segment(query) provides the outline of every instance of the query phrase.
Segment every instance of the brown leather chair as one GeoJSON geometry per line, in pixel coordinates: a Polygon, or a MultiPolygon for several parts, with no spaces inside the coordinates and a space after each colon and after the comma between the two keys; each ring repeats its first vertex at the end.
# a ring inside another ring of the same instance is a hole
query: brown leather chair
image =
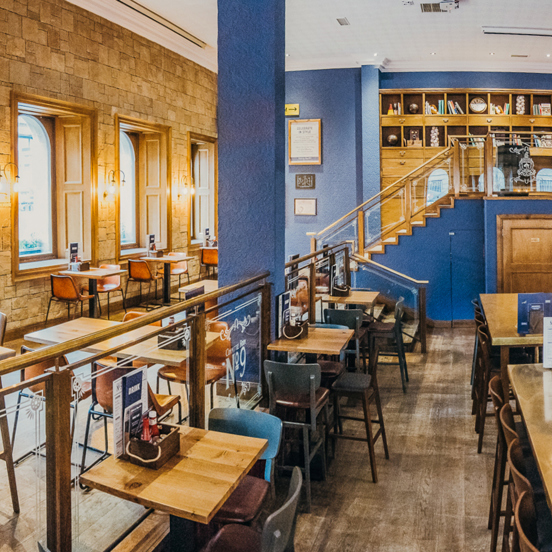
{"type": "Polygon", "coordinates": [[[218,248],[200,248],[201,256],[200,260],[201,262],[201,266],[205,267],[207,272],[207,277],[209,277],[211,273],[211,269],[213,269],[213,273],[218,267],[218,248]]]}
{"type": "MultiPolygon", "coordinates": [[[[151,270],[149,265],[146,261],[129,259],[128,264],[128,276],[125,291],[125,299],[128,295],[128,286],[130,281],[139,282],[140,287],[139,296],[139,304],[142,304],[142,283],[148,283],[148,294],[152,281],[155,286],[155,297],[157,300],[157,284],[158,280],[162,280],[163,278],[162,274],[153,273],[151,270]]],[[[147,309],[155,308],[154,306],[150,307],[146,304],[147,309]]]]}
{"type": "MultiPolygon", "coordinates": [[[[96,295],[101,317],[101,309],[100,294],[106,293],[107,297],[108,319],[110,319],[110,293],[119,291],[120,293],[121,291],[123,308],[126,313],[125,299],[126,301],[125,293],[122,288],[121,283],[121,276],[117,275],[101,278],[97,282],[97,295],[96,295]]],[[[120,265],[112,264],[103,264],[98,268],[116,270],[120,269],[120,265]]]]}
{"type": "Polygon", "coordinates": [[[7,315],[1,312],[0,313],[0,346],[2,346],[4,342],[7,325],[7,315]]]}
{"type": "Polygon", "coordinates": [[[81,317],[83,313],[83,301],[94,298],[92,295],[85,295],[80,292],[71,276],[65,275],[57,275],[51,274],[51,297],[49,301],[45,323],[47,323],[52,300],[53,301],[63,302],[67,304],[68,317],[70,320],[70,305],[73,304],[77,305],[80,301],[81,309],[81,317]]]}
{"type": "MultiPolygon", "coordinates": [[[[190,284],[190,278],[188,266],[188,261],[182,261],[171,265],[171,276],[179,276],[179,281],[178,288],[182,287],[181,280],[183,274],[187,275],[188,284],[190,284]]],[[[180,256],[180,254],[175,252],[169,252],[167,256],[180,256]]],[[[181,294],[179,291],[179,298],[181,301],[181,294]]]]}
{"type": "MultiPolygon", "coordinates": [[[[227,358],[227,350],[229,347],[229,342],[224,341],[219,337],[206,349],[205,380],[205,385],[210,385],[210,402],[212,410],[214,403],[214,384],[226,375],[226,369],[225,362],[227,358]]],[[[166,366],[159,370],[157,376],[157,391],[159,391],[159,380],[163,379],[167,381],[169,393],[171,393],[170,382],[185,385],[187,400],[189,399],[187,372],[186,367],[170,367],[166,366]]],[[[224,330],[228,330],[228,323],[220,321],[214,321],[210,323],[209,331],[214,332],[220,332],[224,330]]]]}
{"type": "Polygon", "coordinates": [[[519,548],[520,552],[539,552],[537,545],[538,536],[537,535],[537,525],[535,507],[530,493],[524,492],[520,496],[515,507],[515,524],[519,540],[519,548]]]}

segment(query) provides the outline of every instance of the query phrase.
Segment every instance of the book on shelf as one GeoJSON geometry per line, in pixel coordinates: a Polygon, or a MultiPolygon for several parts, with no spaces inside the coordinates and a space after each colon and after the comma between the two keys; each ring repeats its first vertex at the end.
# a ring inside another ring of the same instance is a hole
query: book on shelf
{"type": "Polygon", "coordinates": [[[506,103],[504,104],[503,113],[506,115],[510,114],[510,104],[508,103],[506,103]]]}
{"type": "Polygon", "coordinates": [[[542,103],[544,104],[540,104],[541,113],[540,114],[544,116],[550,116],[551,114],[551,104],[549,103],[542,103]]]}
{"type": "Polygon", "coordinates": [[[456,109],[459,114],[464,114],[464,113],[458,102],[455,102],[456,109]]]}

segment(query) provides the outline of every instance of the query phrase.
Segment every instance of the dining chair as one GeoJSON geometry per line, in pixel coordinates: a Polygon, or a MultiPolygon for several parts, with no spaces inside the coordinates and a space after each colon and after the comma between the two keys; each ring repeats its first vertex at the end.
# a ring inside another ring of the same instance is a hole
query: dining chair
{"type": "Polygon", "coordinates": [[[225,525],[205,547],[202,552],[283,552],[294,549],[293,543],[294,539],[297,509],[303,479],[301,471],[297,466],[293,470],[287,497],[283,505],[266,519],[261,534],[248,526],[236,524],[225,525]]]}
{"type": "Polygon", "coordinates": [[[477,320],[479,316],[483,317],[481,306],[477,298],[471,301],[474,308],[474,317],[476,324],[474,350],[472,361],[472,368],[470,380],[470,384],[472,387],[472,400],[473,398],[473,389],[475,370],[477,353],[478,351],[478,341],[477,324],[477,320]]]}
{"type": "MultiPolygon", "coordinates": [[[[205,386],[210,385],[210,408],[214,408],[214,385],[218,381],[226,376],[226,369],[227,351],[229,347],[229,343],[225,342],[220,336],[221,332],[228,330],[228,323],[220,321],[211,321],[209,328],[209,332],[217,332],[219,335],[215,341],[206,349],[205,376],[205,386]]],[[[188,377],[188,370],[185,365],[181,367],[165,366],[159,369],[157,373],[157,379],[156,390],[159,392],[160,379],[167,380],[168,390],[171,394],[171,383],[181,384],[185,386],[187,401],[189,400],[188,377]]]]}
{"type": "Polygon", "coordinates": [[[51,296],[48,305],[45,324],[47,324],[52,301],[62,302],[67,304],[68,319],[70,319],[70,308],[71,304],[77,305],[80,301],[81,311],[81,317],[83,314],[83,302],[92,299],[93,295],[85,295],[80,292],[71,276],[67,275],[57,275],[51,274],[51,296]]]}
{"type": "MultiPolygon", "coordinates": [[[[187,275],[188,284],[190,284],[190,279],[188,263],[186,260],[180,262],[171,264],[171,276],[178,276],[179,282],[178,286],[180,290],[181,286],[182,288],[181,279],[183,274],[187,275]]],[[[169,252],[167,256],[174,256],[176,257],[180,256],[180,253],[174,252],[169,252]]],[[[182,300],[181,296],[181,292],[179,290],[179,300],[182,300]]]]}
{"type": "MultiPolygon", "coordinates": [[[[315,362],[318,363],[321,369],[321,385],[331,390],[331,386],[336,379],[346,370],[345,361],[345,352],[342,351],[339,356],[323,355],[318,355],[315,362]]],[[[336,324],[315,323],[308,326],[311,328],[315,328],[338,329],[345,330],[349,329],[348,326],[336,324]]]]}
{"type": "Polygon", "coordinates": [[[362,326],[364,312],[360,309],[324,309],[324,322],[330,324],[345,326],[350,329],[354,330],[355,349],[344,348],[345,356],[355,354],[356,365],[356,369],[360,371],[360,353],[362,349],[363,367],[365,373],[367,368],[366,361],[366,341],[367,335],[366,331],[362,326]]]}
{"type": "Polygon", "coordinates": [[[238,435],[268,440],[268,446],[257,463],[261,465],[262,477],[255,477],[252,472],[243,479],[214,517],[212,521],[219,524],[238,523],[249,523],[256,519],[261,511],[267,495],[270,488],[274,498],[274,462],[279,450],[282,432],[282,421],[275,416],[264,412],[241,409],[227,408],[219,408],[209,411],[209,430],[238,435]]]}
{"type": "Polygon", "coordinates": [[[0,313],[0,345],[1,347],[4,343],[6,333],[7,323],[7,315],[1,312],[0,313]]]}
{"type": "MultiPolygon", "coordinates": [[[[157,282],[163,279],[163,275],[158,273],[153,273],[147,261],[142,260],[128,259],[128,276],[125,289],[125,298],[128,297],[128,286],[130,282],[139,282],[139,305],[142,305],[142,283],[148,283],[148,296],[151,289],[151,284],[154,283],[155,291],[155,297],[156,301],[158,292],[157,287],[157,282]]],[[[145,307],[148,311],[161,306],[146,303],[145,307]]]]}
{"type": "Polygon", "coordinates": [[[515,524],[519,538],[519,548],[520,552],[541,552],[537,546],[538,541],[536,515],[535,509],[531,495],[525,492],[520,495],[515,507],[515,524]]]}
{"type": "MultiPolygon", "coordinates": [[[[329,390],[321,386],[321,373],[319,364],[293,364],[264,360],[264,370],[269,392],[269,408],[270,414],[277,416],[282,420],[284,428],[302,430],[302,438],[304,461],[305,481],[307,500],[307,508],[310,513],[311,507],[311,476],[310,465],[318,450],[322,449],[321,459],[324,478],[326,471],[326,458],[325,443],[329,428],[329,390]],[[323,412],[325,431],[320,431],[317,438],[317,418],[323,412]],[[304,421],[301,421],[300,415],[304,416],[304,421]],[[314,441],[311,447],[311,437],[314,441]]],[[[286,470],[291,468],[285,465],[285,458],[280,468],[286,470]]]]}
{"type": "MultiPolygon", "coordinates": [[[[125,313],[127,312],[125,303],[126,301],[125,293],[121,285],[121,275],[115,275],[103,278],[102,278],[97,281],[97,298],[100,315],[101,317],[101,306],[100,295],[105,293],[107,296],[108,319],[110,319],[110,294],[113,292],[120,292],[122,296],[122,303],[125,313]]],[[[98,268],[102,269],[119,270],[121,265],[114,264],[103,264],[98,268]]]]}
{"type": "Polygon", "coordinates": [[[379,390],[377,378],[378,350],[376,345],[375,353],[370,359],[370,374],[346,372],[339,377],[332,385],[334,404],[334,415],[333,426],[334,432],[329,436],[333,439],[345,439],[359,441],[366,441],[368,446],[372,477],[374,483],[378,482],[375,452],[375,444],[381,436],[384,449],[385,458],[389,460],[389,454],[379,390]],[[340,399],[344,397],[362,401],[363,413],[363,418],[341,414],[340,399]],[[364,422],[366,434],[365,439],[355,434],[344,434],[342,419],[364,422]],[[378,418],[371,420],[370,405],[375,403],[378,418]],[[372,424],[379,424],[378,431],[374,435],[372,424]]]}
{"type": "Polygon", "coordinates": [[[370,355],[376,354],[376,341],[378,345],[379,354],[383,354],[386,357],[396,357],[398,362],[388,361],[378,362],[378,365],[385,366],[398,365],[399,367],[403,392],[406,393],[406,384],[409,380],[403,337],[402,321],[404,310],[404,298],[401,296],[395,305],[394,314],[394,322],[390,323],[380,322],[374,322],[368,325],[367,329],[370,355]]]}
{"type": "Polygon", "coordinates": [[[201,248],[200,251],[201,251],[200,262],[201,266],[206,268],[206,275],[208,279],[212,269],[214,273],[218,268],[218,248],[201,248]]]}

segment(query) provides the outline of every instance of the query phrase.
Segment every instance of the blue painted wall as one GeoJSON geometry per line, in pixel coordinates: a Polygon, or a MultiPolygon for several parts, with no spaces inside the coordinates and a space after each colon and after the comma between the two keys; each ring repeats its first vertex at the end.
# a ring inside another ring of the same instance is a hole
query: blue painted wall
{"type": "Polygon", "coordinates": [[[298,103],[300,107],[300,119],[317,118],[322,119],[322,164],[309,166],[291,166],[287,164],[287,139],[288,125],[286,121],[286,255],[309,252],[310,242],[306,232],[318,232],[357,206],[362,200],[362,155],[360,96],[360,69],[337,69],[331,70],[291,72],[286,73],[286,103],[298,103]],[[294,198],[317,198],[317,216],[294,216],[294,198]],[[315,174],[316,190],[295,190],[295,176],[297,174],[315,174]]]}
{"type": "Polygon", "coordinates": [[[218,199],[219,283],[226,285],[268,270],[275,285],[274,293],[283,291],[285,258],[284,253],[285,229],[285,188],[284,167],[285,155],[284,112],[285,78],[285,0],[218,0],[218,199]]]}
{"type": "Polygon", "coordinates": [[[486,282],[486,293],[497,293],[497,215],[502,214],[552,214],[552,200],[506,199],[502,200],[498,199],[489,199],[485,201],[485,238],[486,264],[485,268],[486,282]]]}

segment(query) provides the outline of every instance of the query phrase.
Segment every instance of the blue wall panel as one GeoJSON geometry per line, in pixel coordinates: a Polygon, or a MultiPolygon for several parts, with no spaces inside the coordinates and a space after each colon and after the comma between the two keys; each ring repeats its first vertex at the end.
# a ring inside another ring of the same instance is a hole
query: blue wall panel
{"type": "Polygon", "coordinates": [[[322,165],[293,166],[287,165],[287,143],[288,121],[293,118],[286,118],[286,256],[294,253],[307,254],[311,243],[305,232],[318,232],[357,206],[362,200],[362,142],[360,138],[360,69],[336,69],[332,70],[288,72],[286,76],[286,103],[300,104],[300,119],[321,119],[322,131],[322,165]],[[294,216],[294,198],[317,198],[317,216],[294,216]],[[295,176],[297,174],[315,174],[316,186],[315,190],[295,190],[295,176]]]}
{"type": "Polygon", "coordinates": [[[552,214],[552,200],[496,199],[485,200],[485,257],[486,293],[497,293],[497,215],[502,214],[552,214]]]}
{"type": "Polygon", "coordinates": [[[285,76],[285,0],[218,0],[218,197],[219,281],[223,286],[270,269],[277,294],[283,290],[285,225],[285,188],[284,167],[285,153],[284,114],[285,76]]]}

